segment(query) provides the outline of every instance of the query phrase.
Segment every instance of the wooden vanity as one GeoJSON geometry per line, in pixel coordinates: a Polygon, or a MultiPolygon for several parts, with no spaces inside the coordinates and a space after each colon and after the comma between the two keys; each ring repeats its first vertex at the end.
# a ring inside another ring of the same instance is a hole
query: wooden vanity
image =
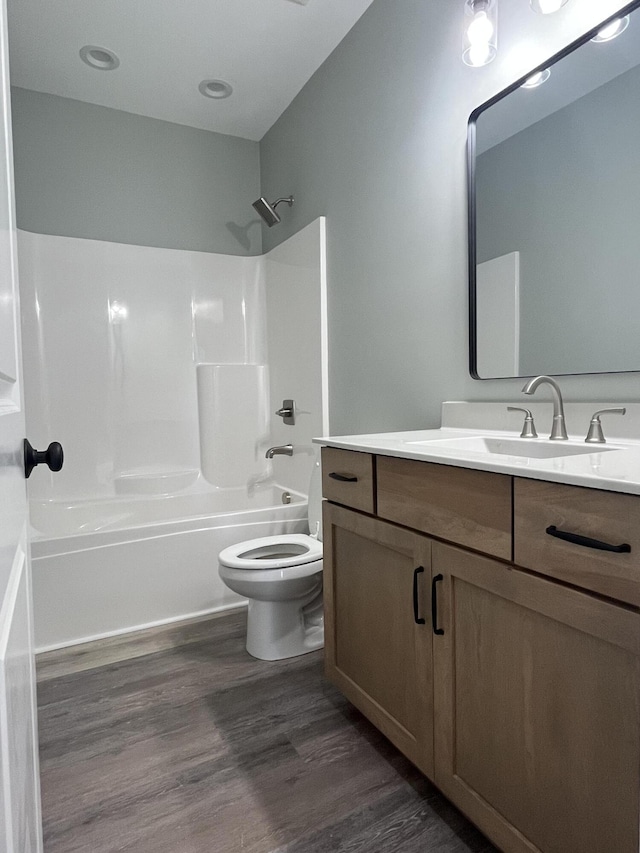
{"type": "Polygon", "coordinates": [[[505,853],[639,853],[640,808],[640,496],[325,446],[322,453],[324,507],[326,672],[331,681],[505,853]],[[609,552],[556,537],[565,533],[631,548],[609,552]]]}

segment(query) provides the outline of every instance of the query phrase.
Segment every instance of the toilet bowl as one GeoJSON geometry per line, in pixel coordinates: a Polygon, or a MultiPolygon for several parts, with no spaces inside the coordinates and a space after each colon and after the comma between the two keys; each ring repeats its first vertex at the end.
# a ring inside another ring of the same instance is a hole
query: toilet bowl
{"type": "Polygon", "coordinates": [[[246,646],[248,653],[259,659],[272,661],[296,656],[324,647],[324,626],[322,592],[322,567],[320,462],[315,461],[309,492],[309,526],[313,534],[288,534],[266,537],[245,541],[226,548],[218,554],[219,576],[231,590],[248,599],[247,636],[246,646]]]}

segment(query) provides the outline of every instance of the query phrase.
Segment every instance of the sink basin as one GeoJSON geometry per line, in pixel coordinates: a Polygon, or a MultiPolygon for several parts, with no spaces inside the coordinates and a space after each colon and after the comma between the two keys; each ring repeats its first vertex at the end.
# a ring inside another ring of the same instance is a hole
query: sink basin
{"type": "Polygon", "coordinates": [[[413,441],[405,442],[409,445],[461,453],[478,453],[503,455],[542,459],[555,458],[606,452],[617,448],[586,445],[567,444],[558,441],[554,442],[542,440],[536,440],[500,438],[484,436],[471,436],[471,437],[413,441]]]}

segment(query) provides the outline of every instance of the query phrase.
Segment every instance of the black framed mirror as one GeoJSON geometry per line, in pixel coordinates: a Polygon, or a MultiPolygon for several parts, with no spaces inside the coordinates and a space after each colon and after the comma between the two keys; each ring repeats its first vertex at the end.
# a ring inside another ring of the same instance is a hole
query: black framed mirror
{"type": "Polygon", "coordinates": [[[640,371],[640,0],[636,0],[478,108],[470,116],[468,128],[470,373],[476,379],[525,376],[640,371]]]}

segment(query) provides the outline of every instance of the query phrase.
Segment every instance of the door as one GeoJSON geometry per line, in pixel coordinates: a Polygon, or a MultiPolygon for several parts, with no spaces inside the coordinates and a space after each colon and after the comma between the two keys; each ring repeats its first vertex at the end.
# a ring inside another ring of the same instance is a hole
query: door
{"type": "Polygon", "coordinates": [[[435,783],[506,853],[638,853],[640,778],[640,613],[454,547],[433,543],[433,570],[437,588],[437,620],[442,634],[434,637],[435,783]]]}
{"type": "Polygon", "coordinates": [[[35,680],[32,639],[30,572],[26,490],[23,459],[23,445],[25,426],[21,370],[16,243],[8,69],[6,0],[2,0],[0,11],[0,94],[2,106],[0,153],[0,752],[2,779],[0,786],[0,853],[30,853],[42,850],[38,767],[35,680]]]}
{"type": "Polygon", "coordinates": [[[432,676],[430,608],[430,540],[422,535],[324,501],[325,668],[327,676],[400,750],[428,775],[433,773],[432,676]]]}

